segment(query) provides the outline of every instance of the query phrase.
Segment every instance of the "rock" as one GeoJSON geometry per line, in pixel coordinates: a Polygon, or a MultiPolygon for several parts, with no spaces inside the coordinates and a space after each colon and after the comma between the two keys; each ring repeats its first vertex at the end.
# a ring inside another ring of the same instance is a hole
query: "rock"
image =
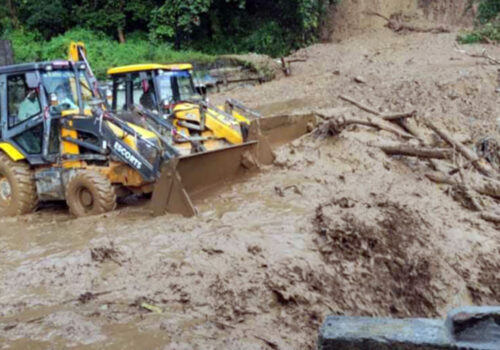
{"type": "Polygon", "coordinates": [[[242,156],[241,161],[241,165],[246,169],[254,169],[256,166],[257,168],[257,163],[255,159],[251,153],[247,151],[242,156]]]}
{"type": "Polygon", "coordinates": [[[400,320],[385,318],[349,317],[329,316],[325,321],[321,329],[318,345],[318,350],[365,350],[365,349],[376,350],[443,350],[450,340],[442,321],[438,320],[418,319],[410,319],[400,320]]]}
{"type": "Polygon", "coordinates": [[[354,82],[361,84],[365,84],[366,82],[366,81],[363,77],[359,76],[357,76],[353,78],[354,82]]]}
{"type": "Polygon", "coordinates": [[[450,312],[446,321],[446,326],[448,331],[455,341],[470,344],[483,344],[492,346],[496,343],[500,349],[500,307],[462,307],[454,310],[450,312]]]}
{"type": "Polygon", "coordinates": [[[434,319],[402,319],[331,316],[327,317],[320,331],[318,346],[318,350],[461,350],[500,350],[500,307],[465,307],[451,311],[446,321],[434,319]]]}

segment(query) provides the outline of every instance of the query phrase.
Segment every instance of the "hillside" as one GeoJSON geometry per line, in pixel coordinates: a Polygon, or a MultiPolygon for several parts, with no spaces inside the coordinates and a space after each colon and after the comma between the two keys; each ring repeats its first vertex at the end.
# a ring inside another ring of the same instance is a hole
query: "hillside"
{"type": "MultiPolygon", "coordinates": [[[[0,220],[0,330],[0,339],[12,349],[41,348],[45,346],[112,349],[135,348],[158,349],[314,349],[318,328],[326,314],[410,317],[443,317],[450,308],[460,305],[500,303],[500,238],[498,225],[485,221],[460,201],[451,186],[434,184],[425,175],[433,170],[427,162],[404,157],[390,157],[369,143],[397,140],[391,133],[355,125],[334,136],[315,132],[277,150],[275,163],[243,183],[231,184],[199,205],[200,216],[189,219],[172,216],[152,218],[143,202],[121,207],[118,211],[96,218],[69,219],[65,208],[55,207],[18,218],[0,220]],[[155,307],[148,310],[141,306],[144,302],[155,307]]],[[[313,45],[292,55],[307,60],[292,64],[292,75],[254,87],[239,88],[213,99],[236,98],[268,115],[318,112],[335,116],[360,117],[366,113],[338,98],[344,94],[383,112],[416,110],[413,126],[424,129],[423,118],[428,118],[471,146],[487,136],[500,139],[498,80],[498,66],[483,58],[466,55],[486,51],[492,57],[500,57],[500,47],[489,45],[456,46],[456,25],[470,23],[470,17],[461,17],[464,1],[344,1],[333,17],[333,42],[313,45]],[[401,10],[406,21],[421,26],[446,26],[452,32],[440,34],[411,32],[396,33],[384,26],[385,20],[359,14],[364,11],[376,11],[388,17],[401,10]]],[[[491,212],[500,214],[499,201],[483,195],[480,202],[491,212]]]]}

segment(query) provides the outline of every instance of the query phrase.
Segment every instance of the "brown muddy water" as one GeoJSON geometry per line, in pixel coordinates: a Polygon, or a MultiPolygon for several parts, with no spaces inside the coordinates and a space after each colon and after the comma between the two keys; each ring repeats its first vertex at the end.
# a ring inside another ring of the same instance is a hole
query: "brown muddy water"
{"type": "Polygon", "coordinates": [[[188,219],[175,216],[151,217],[146,203],[140,201],[99,217],[75,219],[68,217],[65,208],[49,208],[31,215],[1,220],[0,261],[0,337],[2,349],[207,349],[301,349],[314,347],[318,326],[327,314],[414,316],[441,316],[452,306],[496,300],[498,279],[492,267],[499,268],[497,230],[464,211],[460,218],[450,221],[449,216],[461,209],[433,184],[411,174],[405,166],[365,147],[356,136],[337,139],[306,137],[278,150],[276,163],[244,182],[232,184],[198,204],[200,216],[188,219]]]}
{"type": "MultiPolygon", "coordinates": [[[[123,205],[117,211],[99,217],[72,219],[62,207],[47,208],[31,215],[0,220],[0,349],[303,349],[314,349],[319,325],[327,314],[409,317],[443,317],[452,306],[500,303],[500,239],[498,227],[486,222],[454,200],[450,187],[433,184],[424,175],[430,169],[422,161],[388,157],[376,148],[367,146],[367,141],[386,141],[392,137],[381,131],[354,128],[334,137],[310,135],[278,149],[275,162],[244,182],[229,184],[197,204],[199,215],[192,219],[169,215],[153,218],[144,201],[123,205]]],[[[331,107],[355,117],[361,111],[337,99],[343,93],[382,111],[418,110],[418,116],[428,116],[453,133],[466,134],[473,140],[493,133],[498,113],[497,68],[480,58],[473,58],[455,50],[455,33],[443,35],[423,34],[397,35],[380,25],[383,31],[350,38],[338,44],[315,45],[303,51],[308,61],[293,65],[293,76],[251,88],[235,90],[232,96],[252,106],[267,105],[267,111],[282,112],[299,107],[331,107]],[[364,76],[366,84],[355,83],[353,77],[364,76]]],[[[482,199],[491,211],[499,210],[497,201],[482,199]]],[[[500,56],[499,48],[488,46],[488,54],[500,56]]],[[[482,46],[465,48],[480,53],[482,46]]]]}

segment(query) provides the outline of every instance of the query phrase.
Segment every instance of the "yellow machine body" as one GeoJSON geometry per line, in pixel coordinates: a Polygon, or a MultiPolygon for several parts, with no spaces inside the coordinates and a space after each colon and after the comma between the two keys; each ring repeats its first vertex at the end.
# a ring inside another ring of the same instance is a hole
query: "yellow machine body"
{"type": "MultiPolygon", "coordinates": [[[[211,138],[202,143],[208,151],[229,145],[235,145],[242,144],[244,141],[240,125],[240,122],[250,126],[250,120],[236,111],[232,111],[230,114],[218,112],[224,110],[224,106],[219,106],[215,109],[209,108],[205,115],[205,130],[202,135],[211,138]]],[[[192,77],[193,66],[188,63],[182,63],[178,64],[140,64],[118,67],[109,69],[107,73],[112,77],[123,75],[130,73],[153,72],[158,70],[169,71],[179,71],[186,72],[192,77]]],[[[184,103],[182,102],[175,105],[173,112],[175,117],[173,123],[176,127],[178,132],[187,136],[191,136],[188,128],[180,126],[179,121],[183,121],[201,123],[200,109],[198,105],[190,103],[184,103]]],[[[180,143],[176,145],[182,154],[189,154],[191,147],[189,144],[180,143]]]]}
{"type": "MultiPolygon", "coordinates": [[[[88,168],[96,170],[106,175],[112,184],[119,184],[128,187],[139,188],[145,185],[145,192],[151,192],[152,186],[144,181],[139,173],[124,163],[113,161],[109,161],[107,166],[89,166],[83,161],[70,161],[62,161],[62,166],[66,168],[88,168]]],[[[137,139],[132,135],[128,134],[117,126],[109,122],[105,122],[117,137],[121,139],[129,146],[133,149],[137,151],[137,139]]],[[[65,141],[61,141],[61,154],[75,155],[80,154],[80,149],[78,145],[65,141]]],[[[127,123],[136,133],[149,140],[158,141],[157,136],[153,133],[136,125],[131,123],[127,123]]],[[[70,137],[74,139],[78,139],[77,131],[64,128],[61,128],[61,138],[70,137]]],[[[64,110],[61,114],[63,118],[67,116],[74,116],[79,114],[79,110],[64,110]]],[[[84,118],[91,115],[91,110],[85,110],[81,117],[84,118]]],[[[16,156],[15,150],[14,148],[13,156],[16,156]]],[[[1,149],[3,144],[0,144],[1,149]]]]}

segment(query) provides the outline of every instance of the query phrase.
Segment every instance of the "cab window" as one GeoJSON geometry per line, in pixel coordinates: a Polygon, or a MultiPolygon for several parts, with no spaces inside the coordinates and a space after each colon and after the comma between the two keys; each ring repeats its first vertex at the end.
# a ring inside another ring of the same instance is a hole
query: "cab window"
{"type": "Polygon", "coordinates": [[[113,100],[112,109],[116,111],[122,111],[127,110],[126,91],[126,78],[124,77],[115,77],[113,81],[113,100]]]}
{"type": "Polygon", "coordinates": [[[25,75],[23,74],[8,76],[7,81],[8,115],[8,126],[11,128],[41,113],[41,106],[37,89],[29,89],[26,83],[25,75]]]}
{"type": "Polygon", "coordinates": [[[142,105],[145,109],[153,110],[157,109],[157,103],[154,89],[154,85],[150,73],[147,73],[147,79],[142,78],[140,74],[135,73],[131,75],[132,81],[132,97],[133,99],[132,104],[138,104],[142,105]]]}

